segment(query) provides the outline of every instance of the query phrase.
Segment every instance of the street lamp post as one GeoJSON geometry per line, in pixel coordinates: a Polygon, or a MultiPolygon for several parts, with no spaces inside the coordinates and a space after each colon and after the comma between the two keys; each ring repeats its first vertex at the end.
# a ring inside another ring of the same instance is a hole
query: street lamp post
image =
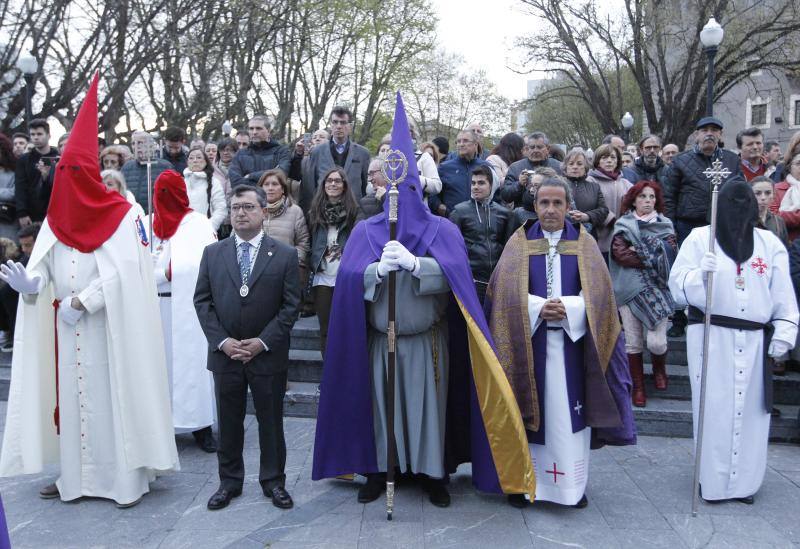
{"type": "Polygon", "coordinates": [[[18,58],[16,63],[17,67],[23,74],[26,84],[26,123],[29,124],[32,118],[32,98],[34,82],[34,79],[38,69],[38,61],[28,52],[22,52],[18,58]]]}
{"type": "Polygon", "coordinates": [[[704,47],[708,60],[708,67],[707,71],[708,75],[706,109],[706,116],[713,116],[714,89],[715,69],[715,58],[718,48],[724,37],[724,30],[712,16],[700,32],[700,39],[704,47]]]}
{"type": "Polygon", "coordinates": [[[626,145],[630,142],[630,132],[634,125],[634,118],[629,112],[625,112],[621,120],[621,124],[624,130],[624,138],[626,145]]]}

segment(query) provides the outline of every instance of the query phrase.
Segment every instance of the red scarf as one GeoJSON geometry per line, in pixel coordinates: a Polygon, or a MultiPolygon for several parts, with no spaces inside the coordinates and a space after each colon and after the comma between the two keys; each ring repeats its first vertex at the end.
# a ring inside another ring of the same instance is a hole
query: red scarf
{"type": "Polygon", "coordinates": [[[604,174],[605,175],[612,180],[616,181],[619,177],[620,175],[620,171],[612,171],[610,172],[598,167],[597,170],[604,174]]]}
{"type": "Polygon", "coordinates": [[[156,236],[163,240],[169,239],[175,234],[182,219],[191,211],[186,185],[182,176],[173,170],[166,170],[160,174],[155,183],[153,230],[156,236]]]}
{"type": "Polygon", "coordinates": [[[57,166],[47,216],[48,224],[60,242],[84,253],[92,252],[108,240],[118,228],[123,218],[132,206],[116,191],[108,190],[101,180],[98,161],[98,139],[97,96],[98,76],[96,72],[93,80],[75,121],[57,166]]]}

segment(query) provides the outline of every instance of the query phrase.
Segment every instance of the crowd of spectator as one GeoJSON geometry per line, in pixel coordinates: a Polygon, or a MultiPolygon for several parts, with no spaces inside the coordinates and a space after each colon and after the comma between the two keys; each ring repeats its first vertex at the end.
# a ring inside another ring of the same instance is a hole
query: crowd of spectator
{"type": "MultiPolygon", "coordinates": [[[[610,268],[625,333],[634,386],[634,405],[645,406],[642,359],[645,347],[652,353],[657,389],[667,388],[665,360],[668,336],[682,336],[686,322],[682,311],[675,311],[666,283],[677,249],[693,229],[709,223],[711,192],[707,171],[717,159],[733,178],[749,180],[759,205],[759,226],[777,234],[791,252],[793,281],[800,292],[800,150],[800,131],[783,152],[777,142],[766,142],[759,128],[747,128],[736,135],[736,151],[723,147],[721,121],[710,117],[699,120],[685,150],[654,135],[645,135],[635,144],[608,134],[594,149],[585,145],[564,147],[551,143],[545,132],[507,133],[491,147],[479,124],[472,124],[457,133],[452,150],[445,136],[422,141],[414,124],[410,128],[423,195],[431,212],[450,219],[462,232],[476,289],[481,300],[506,242],[516,230],[537,219],[535,200],[537,188],[545,179],[560,178],[570,186],[572,199],[567,220],[592,234],[610,268]]],[[[349,235],[359,221],[382,211],[388,186],[382,170],[392,139],[387,135],[373,152],[352,140],[353,115],[346,107],[334,107],[324,128],[309,133],[289,145],[274,138],[271,118],[254,115],[242,131],[213,143],[189,138],[183,129],[171,127],[163,132],[161,145],[147,132],[135,131],[127,144],[102,145],[98,161],[106,187],[123,195],[145,216],[152,202],[152,183],[163,170],[172,169],[183,175],[192,209],[207,216],[220,239],[231,235],[229,204],[231,189],[242,183],[263,188],[267,197],[264,232],[297,249],[304,296],[303,315],[318,315],[324,347],[338,267],[349,235]]],[[[0,135],[0,243],[5,258],[25,256],[15,246],[32,236],[46,215],[60,149],[52,146],[48,121],[31,120],[27,134],[0,135]]],[[[13,333],[13,315],[0,288],[0,327],[9,338],[13,333]]],[[[785,360],[800,358],[798,353],[776,363],[776,373],[785,371],[785,360]]]]}

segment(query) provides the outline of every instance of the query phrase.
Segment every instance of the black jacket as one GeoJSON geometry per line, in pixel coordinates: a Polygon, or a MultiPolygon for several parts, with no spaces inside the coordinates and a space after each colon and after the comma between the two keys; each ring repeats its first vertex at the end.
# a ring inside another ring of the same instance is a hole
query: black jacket
{"type": "Polygon", "coordinates": [[[240,184],[257,185],[260,178],[265,171],[278,168],[288,175],[291,161],[291,154],[288,148],[275,141],[269,141],[260,143],[252,143],[248,148],[239,150],[232,161],[228,173],[232,188],[240,184]]]}
{"type": "Polygon", "coordinates": [[[365,219],[383,212],[384,206],[384,200],[386,196],[386,192],[379,199],[373,194],[363,196],[359,201],[359,205],[365,219]]]}
{"type": "Polygon", "coordinates": [[[788,248],[789,254],[790,273],[796,296],[800,299],[800,238],[796,238],[788,248]]]}
{"type": "MultiPolygon", "coordinates": [[[[312,242],[311,245],[311,261],[309,267],[312,277],[320,269],[327,247],[328,229],[328,225],[321,225],[311,229],[312,242]]],[[[337,236],[337,243],[344,247],[354,226],[364,218],[364,212],[359,208],[356,218],[352,224],[341,228],[340,229],[337,236]]]]}
{"type": "Polygon", "coordinates": [[[236,249],[234,235],[204,248],[194,296],[194,304],[200,324],[209,343],[207,370],[217,373],[246,368],[259,375],[276,374],[287,370],[290,332],[296,319],[300,298],[298,259],[296,250],[265,235],[248,281],[249,293],[247,297],[240,297],[241,278],[236,249]],[[257,354],[247,365],[231,359],[218,347],[228,336],[237,339],[260,338],[270,350],[257,354]]]}
{"type": "Polygon", "coordinates": [[[174,170],[183,175],[184,170],[187,168],[188,154],[185,149],[182,148],[178,154],[174,156],[170,155],[166,147],[162,148],[162,158],[171,164],[172,164],[174,170]]]}
{"type": "Polygon", "coordinates": [[[17,161],[15,176],[15,197],[17,218],[30,217],[32,221],[41,221],[45,218],[52,189],[56,166],[52,165],[47,179],[43,180],[40,172],[36,166],[40,159],[57,157],[59,153],[56,148],[51,147],[49,153],[43,156],[35,149],[22,155],[17,161]]]}
{"type": "Polygon", "coordinates": [[[495,202],[488,201],[482,204],[477,203],[473,198],[456,205],[448,218],[459,228],[464,239],[474,280],[480,282],[487,283],[503,251],[505,244],[518,226],[512,211],[495,202]]]}
{"type": "MultiPolygon", "coordinates": [[[[599,184],[594,181],[588,180],[585,177],[578,180],[567,178],[566,179],[572,189],[573,199],[576,209],[588,215],[594,232],[604,225],[610,209],[607,206],[599,184]]],[[[568,209],[572,209],[571,205],[568,209]]]]}
{"type": "Polygon", "coordinates": [[[643,159],[640,157],[635,160],[631,171],[637,175],[635,179],[629,180],[633,185],[642,180],[655,181],[661,186],[663,192],[669,167],[661,158],[658,158],[655,166],[651,168],[643,163],[643,159]]]}
{"type": "Polygon", "coordinates": [[[733,152],[719,148],[715,150],[712,156],[705,156],[696,145],[692,150],[682,152],[674,158],[668,172],[664,187],[665,213],[674,223],[679,219],[688,221],[701,222],[708,221],[711,198],[711,184],[703,172],[711,167],[712,162],[718,159],[722,162],[723,168],[727,168],[730,172],[730,176],[724,181],[742,177],[740,162],[739,156],[733,152]]]}

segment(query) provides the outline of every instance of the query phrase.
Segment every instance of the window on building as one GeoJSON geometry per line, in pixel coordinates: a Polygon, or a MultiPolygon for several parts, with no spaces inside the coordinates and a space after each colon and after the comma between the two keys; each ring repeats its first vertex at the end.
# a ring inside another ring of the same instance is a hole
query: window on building
{"type": "Polygon", "coordinates": [[[751,108],[751,126],[762,126],[767,124],[767,103],[761,104],[753,104],[751,108]]]}
{"type": "Polygon", "coordinates": [[[793,100],[793,114],[794,112],[793,121],[793,126],[800,126],[800,99],[793,100]]]}

